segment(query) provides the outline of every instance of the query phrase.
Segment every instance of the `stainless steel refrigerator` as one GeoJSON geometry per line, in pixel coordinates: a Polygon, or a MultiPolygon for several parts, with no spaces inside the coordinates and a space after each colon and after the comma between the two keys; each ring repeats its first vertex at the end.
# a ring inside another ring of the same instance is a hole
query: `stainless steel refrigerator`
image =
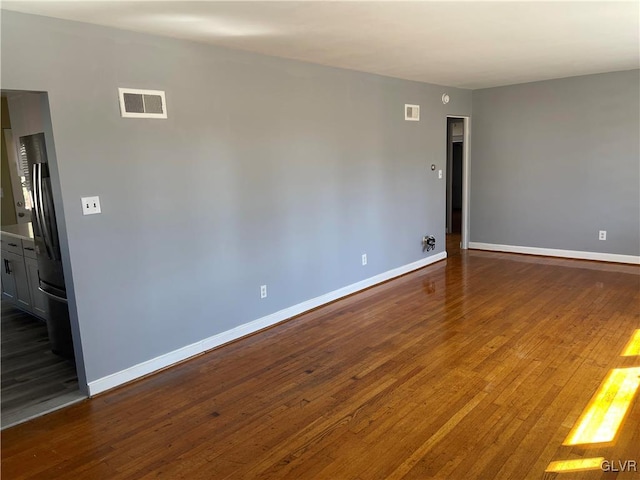
{"type": "Polygon", "coordinates": [[[48,297],[49,317],[47,321],[47,329],[52,351],[57,354],[67,358],[73,358],[74,354],[63,269],[62,265],[58,232],[53,201],[44,133],[40,133],[20,137],[20,154],[23,164],[28,163],[30,175],[28,185],[33,199],[32,218],[35,246],[38,264],[39,290],[48,297]]]}

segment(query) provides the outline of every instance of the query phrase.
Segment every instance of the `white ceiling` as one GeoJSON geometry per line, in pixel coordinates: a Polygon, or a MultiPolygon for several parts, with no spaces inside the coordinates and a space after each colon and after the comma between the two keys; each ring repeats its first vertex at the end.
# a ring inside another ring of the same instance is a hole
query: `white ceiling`
{"type": "Polygon", "coordinates": [[[55,17],[186,39],[266,54],[418,81],[473,89],[578,75],[640,68],[640,1],[587,1],[466,2],[452,1],[363,1],[341,2],[319,1],[280,2],[144,1],[85,1],[2,1],[2,9],[55,17]]]}

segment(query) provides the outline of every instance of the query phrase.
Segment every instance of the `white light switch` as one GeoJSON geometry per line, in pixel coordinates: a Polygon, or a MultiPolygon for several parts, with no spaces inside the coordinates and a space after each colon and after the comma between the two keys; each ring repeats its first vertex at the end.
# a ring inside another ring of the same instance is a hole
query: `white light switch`
{"type": "Polygon", "coordinates": [[[440,170],[438,170],[438,178],[441,179],[443,178],[443,172],[440,168],[440,170]]]}
{"type": "Polygon", "coordinates": [[[98,195],[93,197],[82,197],[81,199],[82,203],[83,215],[97,214],[101,213],[100,202],[98,195]]]}

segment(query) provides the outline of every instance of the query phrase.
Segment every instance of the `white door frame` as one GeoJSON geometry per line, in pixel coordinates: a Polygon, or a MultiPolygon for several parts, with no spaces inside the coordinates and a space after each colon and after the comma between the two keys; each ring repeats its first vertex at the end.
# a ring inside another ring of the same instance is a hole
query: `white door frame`
{"type": "MultiPolygon", "coordinates": [[[[450,114],[445,117],[450,118],[462,118],[464,127],[463,136],[463,173],[462,196],[462,217],[461,240],[461,249],[469,249],[469,224],[470,184],[470,148],[471,126],[471,120],[470,116],[450,114]]],[[[447,179],[452,172],[447,171],[447,179]]],[[[449,142],[449,137],[446,141],[449,142]]]]}

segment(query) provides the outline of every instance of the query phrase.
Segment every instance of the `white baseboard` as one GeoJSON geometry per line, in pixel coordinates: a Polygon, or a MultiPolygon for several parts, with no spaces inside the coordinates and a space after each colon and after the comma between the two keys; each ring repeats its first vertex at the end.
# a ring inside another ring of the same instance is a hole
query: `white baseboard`
{"type": "Polygon", "coordinates": [[[577,259],[591,260],[630,264],[640,264],[640,256],[625,255],[605,253],[580,251],[543,248],[494,244],[475,242],[469,242],[469,248],[473,249],[495,251],[524,254],[577,259]]]}
{"type": "Polygon", "coordinates": [[[391,279],[424,267],[446,258],[446,251],[380,274],[309,300],[239,326],[133,366],[126,369],[88,383],[89,396],[92,396],[165,368],[216,347],[274,325],[297,315],[391,279]]]}

